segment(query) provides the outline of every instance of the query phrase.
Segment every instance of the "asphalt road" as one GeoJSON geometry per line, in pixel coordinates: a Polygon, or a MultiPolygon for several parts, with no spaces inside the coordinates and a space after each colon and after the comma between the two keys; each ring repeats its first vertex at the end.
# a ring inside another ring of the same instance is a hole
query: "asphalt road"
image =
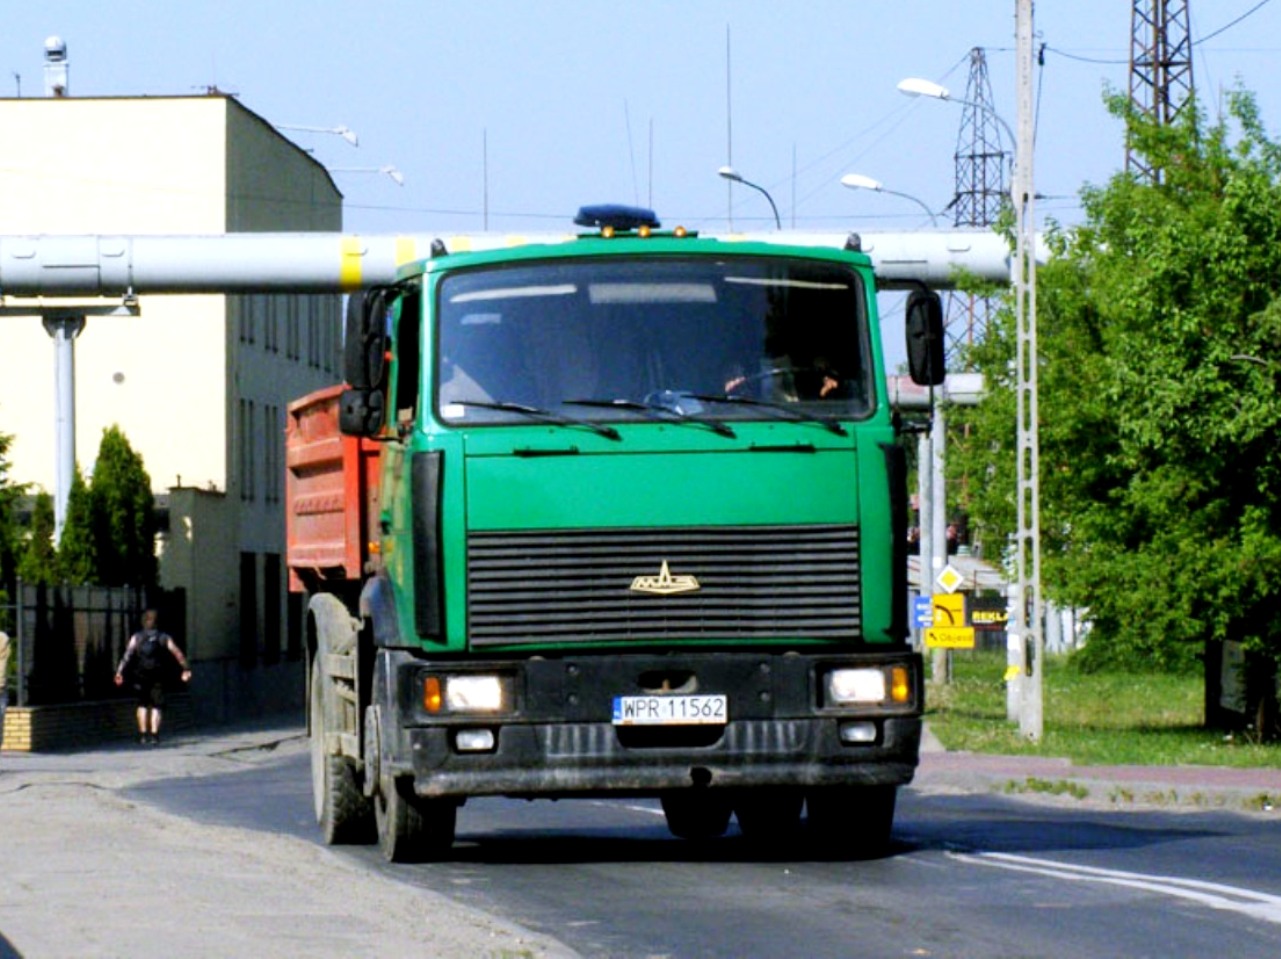
{"type": "MultiPolygon", "coordinates": [[[[373,847],[353,847],[339,852],[351,864],[525,927],[588,957],[853,957],[857,956],[1064,957],[1224,956],[1274,959],[1281,936],[1281,824],[1275,816],[1210,810],[1112,810],[1068,800],[1036,800],[932,788],[903,791],[891,856],[868,862],[817,861],[812,858],[766,857],[735,834],[703,847],[670,838],[656,803],[588,800],[531,803],[501,799],[472,801],[459,813],[459,843],[450,862],[417,866],[387,866],[373,847]]],[[[189,819],[317,841],[311,812],[306,754],[297,747],[244,772],[195,779],[167,778],[133,786],[127,796],[189,819]]]]}

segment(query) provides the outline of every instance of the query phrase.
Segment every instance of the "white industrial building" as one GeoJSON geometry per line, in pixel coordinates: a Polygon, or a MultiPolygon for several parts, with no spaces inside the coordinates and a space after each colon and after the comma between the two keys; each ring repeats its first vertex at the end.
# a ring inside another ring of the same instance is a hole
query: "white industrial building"
{"type": "MultiPolygon", "coordinates": [[[[89,316],[75,343],[75,455],[81,470],[89,473],[104,429],[116,423],[143,458],[156,494],[168,503],[169,522],[161,543],[161,585],[186,590],[184,643],[201,679],[192,689],[198,716],[214,719],[299,698],[302,673],[291,653],[284,566],[283,441],[286,403],[339,377],[340,308],[337,295],[248,295],[141,296],[139,316],[89,316]]],[[[181,97],[0,99],[0,234],[217,234],[228,232],[341,231],[341,196],[323,165],[234,98],[213,94],[181,97]]],[[[66,301],[7,298],[5,308],[32,306],[32,314],[0,316],[0,431],[12,435],[10,479],[53,491],[56,483],[55,370],[53,343],[37,312],[66,301]]]]}

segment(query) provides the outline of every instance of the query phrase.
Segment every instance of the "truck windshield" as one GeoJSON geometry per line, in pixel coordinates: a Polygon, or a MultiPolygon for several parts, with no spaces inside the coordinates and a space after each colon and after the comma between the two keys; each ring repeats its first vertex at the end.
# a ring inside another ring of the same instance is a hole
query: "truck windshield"
{"type": "Polygon", "coordinates": [[[473,423],[528,422],[527,417],[501,405],[510,404],[596,421],[745,420],[814,419],[827,422],[867,416],[872,398],[865,297],[858,273],[842,264],[794,257],[710,257],[580,258],[460,271],[442,279],[438,296],[437,409],[444,421],[473,423]],[[780,417],[780,405],[797,416],[780,417]]]}

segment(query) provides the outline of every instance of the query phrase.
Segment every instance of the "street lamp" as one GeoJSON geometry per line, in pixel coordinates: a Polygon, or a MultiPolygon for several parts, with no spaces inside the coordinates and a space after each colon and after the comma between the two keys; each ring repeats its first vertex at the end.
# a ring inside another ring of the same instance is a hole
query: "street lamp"
{"type": "Polygon", "coordinates": [[[907,78],[897,83],[897,90],[910,97],[923,97],[953,102],[981,110],[1002,126],[1011,144],[1017,143],[1017,137],[1007,122],[986,104],[953,97],[946,87],[923,78],[907,78]]]}
{"type": "Polygon", "coordinates": [[[856,173],[850,173],[842,177],[840,181],[843,186],[852,189],[864,189],[904,198],[916,203],[923,209],[930,218],[932,225],[937,226],[937,217],[922,200],[912,195],[888,189],[879,181],[867,176],[856,173]]]}
{"type": "Polygon", "coordinates": [[[404,186],[404,176],[397,168],[391,165],[385,165],[378,167],[364,167],[344,168],[332,167],[328,169],[330,173],[373,173],[385,175],[392,179],[399,186],[404,186]]]}
{"type": "Polygon", "coordinates": [[[726,165],[718,169],[718,175],[727,180],[739,183],[757,190],[765,196],[771,206],[777,229],[781,230],[781,221],[777,207],[773,199],[767,190],[761,186],[744,179],[732,166],[726,165]]]}
{"type": "Polygon", "coordinates": [[[284,130],[331,134],[339,136],[355,148],[359,145],[358,137],[356,133],[344,125],[332,127],[326,127],[280,124],[273,124],[277,129],[284,130]]]}
{"type": "MultiPolygon", "coordinates": [[[[941,573],[947,562],[944,472],[945,449],[943,440],[945,424],[942,406],[934,401],[931,389],[930,413],[931,421],[929,430],[921,432],[918,437],[918,501],[920,505],[921,548],[918,585],[922,595],[928,595],[929,584],[941,573]]],[[[925,203],[915,196],[887,189],[877,179],[856,173],[848,173],[840,179],[841,184],[850,189],[863,189],[898,196],[915,202],[927,213],[933,226],[937,227],[937,218],[925,203]]],[[[936,651],[935,678],[949,673],[944,652],[936,651]]]]}

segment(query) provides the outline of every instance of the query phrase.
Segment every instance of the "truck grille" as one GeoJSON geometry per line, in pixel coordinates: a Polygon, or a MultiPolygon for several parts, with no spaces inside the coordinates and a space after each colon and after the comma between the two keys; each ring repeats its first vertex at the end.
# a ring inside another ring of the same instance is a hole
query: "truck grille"
{"type": "Polygon", "coordinates": [[[472,532],[468,540],[469,635],[473,645],[637,639],[725,638],[779,636],[857,638],[861,631],[858,527],[847,525],[812,525],[555,531],[472,532]],[[631,590],[637,576],[657,580],[666,568],[669,582],[695,576],[699,589],[660,596],[631,590]]]}

